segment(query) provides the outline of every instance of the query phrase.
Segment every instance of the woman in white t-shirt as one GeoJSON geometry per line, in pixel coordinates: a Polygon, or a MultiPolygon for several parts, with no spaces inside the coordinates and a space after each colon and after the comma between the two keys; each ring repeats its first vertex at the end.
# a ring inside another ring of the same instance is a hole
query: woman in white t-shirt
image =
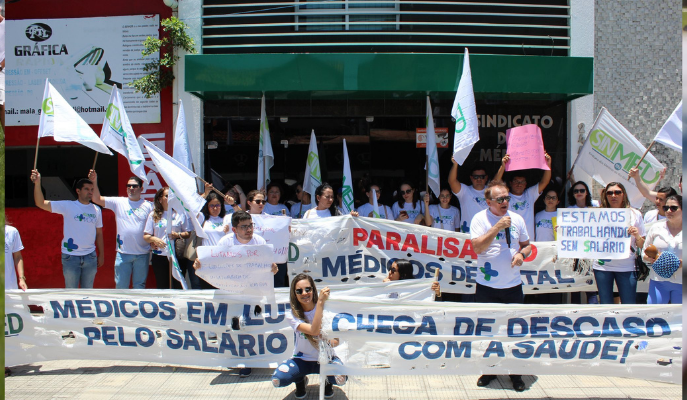
{"type": "MultiPolygon", "coordinates": [[[[148,216],[145,227],[143,237],[145,241],[151,244],[152,253],[151,263],[156,280],[157,289],[170,289],[170,283],[169,276],[171,267],[167,257],[169,252],[164,239],[163,239],[166,234],[168,202],[168,196],[169,188],[165,187],[158,190],[154,198],[154,209],[148,216]]],[[[172,219],[172,231],[169,235],[169,239],[173,244],[176,239],[186,239],[190,237],[190,231],[185,216],[177,213],[173,210],[172,219]]],[[[180,283],[174,279],[172,283],[174,289],[182,289],[180,283]]],[[[182,274],[185,274],[184,265],[179,264],[182,269],[182,274]]]]}
{"type": "Polygon", "coordinates": [[[557,191],[553,189],[544,190],[544,199],[545,209],[539,212],[535,216],[535,241],[555,241],[553,218],[556,218],[558,205],[560,202],[557,191]]]}
{"type": "MultiPolygon", "coordinates": [[[[569,208],[574,209],[581,208],[596,207],[600,206],[596,200],[592,200],[591,193],[587,184],[583,181],[578,181],[573,184],[568,192],[568,200],[569,208]]],[[[586,292],[587,300],[587,304],[598,304],[598,292],[586,292]]],[[[581,301],[580,296],[580,292],[574,292],[571,294],[573,303],[578,303],[581,301]]],[[[583,263],[587,263],[589,260],[576,259],[575,261],[576,265],[583,263]]],[[[575,180],[571,170],[569,173],[569,179],[575,180]]]]}
{"type": "Polygon", "coordinates": [[[247,210],[249,214],[264,214],[264,209],[266,202],[265,197],[265,193],[260,190],[253,190],[248,193],[246,202],[247,206],[247,210]]]}
{"type": "Polygon", "coordinates": [[[419,192],[408,183],[404,182],[400,186],[396,196],[398,200],[392,206],[392,210],[394,214],[394,219],[398,221],[418,224],[422,223],[425,210],[424,209],[424,205],[420,198],[419,192]]]}
{"type": "MultiPolygon", "coordinates": [[[[286,387],[292,383],[296,384],[295,398],[301,399],[306,397],[307,375],[320,373],[319,357],[320,347],[326,349],[329,363],[341,363],[333,348],[339,345],[338,339],[330,339],[323,337],[321,330],[325,303],[329,296],[331,290],[327,287],[323,288],[318,295],[314,280],[308,274],[300,273],[292,281],[290,289],[290,302],[291,310],[286,316],[295,333],[295,343],[292,357],[279,366],[273,373],[272,382],[275,387],[286,387]],[[321,343],[324,339],[327,342],[321,343]]],[[[342,385],[348,380],[346,376],[338,375],[336,376],[327,376],[324,393],[327,399],[333,395],[333,384],[342,385]]]]}
{"type": "MultiPolygon", "coordinates": [[[[334,204],[334,193],[333,188],[326,182],[317,187],[315,192],[316,204],[317,204],[316,208],[309,209],[304,215],[302,219],[316,219],[343,215],[334,204]]],[[[351,215],[358,216],[357,211],[351,211],[351,215]]]]}
{"type": "Polygon", "coordinates": [[[271,182],[267,187],[267,202],[264,208],[264,212],[269,215],[289,215],[289,211],[288,207],[283,204],[279,202],[281,198],[282,192],[281,188],[276,182],[271,182]]]}
{"type": "Polygon", "coordinates": [[[676,271],[669,278],[664,278],[658,275],[651,266],[656,260],[644,254],[644,260],[650,265],[650,283],[648,295],[648,304],[682,304],[682,230],[682,196],[676,195],[667,197],[665,204],[662,206],[665,211],[666,219],[658,221],[652,226],[647,235],[644,247],[645,251],[649,245],[654,245],[659,253],[666,251],[670,252],[677,256],[680,261],[680,268],[676,271]]]}
{"type": "Polygon", "coordinates": [[[367,185],[365,192],[370,202],[364,204],[360,206],[357,210],[360,216],[374,218],[374,205],[373,190],[376,194],[376,200],[378,203],[380,218],[385,219],[394,220],[393,212],[390,207],[384,205],[379,203],[379,199],[381,194],[380,186],[374,183],[371,183],[367,185]]]}
{"type": "MultiPolygon", "coordinates": [[[[595,260],[593,267],[599,295],[599,304],[614,304],[613,285],[615,281],[622,304],[636,304],[636,291],[637,281],[635,273],[635,254],[632,251],[626,259],[603,260],[595,260]]],[[[610,182],[602,192],[601,208],[628,208],[630,212],[628,234],[631,238],[631,248],[643,248],[645,233],[642,215],[638,210],[631,208],[624,186],[618,182],[610,182]]]]}
{"type": "MultiPolygon", "coordinates": [[[[202,241],[202,246],[218,246],[220,239],[226,235],[231,230],[231,214],[227,214],[222,202],[223,199],[215,192],[210,192],[206,198],[206,203],[202,209],[199,221],[207,238],[197,238],[202,241]]],[[[199,277],[198,278],[201,289],[217,289],[199,277]]]]}
{"type": "Polygon", "coordinates": [[[459,231],[460,216],[460,212],[457,207],[451,205],[450,203],[452,199],[451,191],[447,188],[442,188],[439,197],[439,204],[430,205],[430,194],[426,192],[424,200],[425,208],[427,211],[424,215],[425,225],[436,228],[454,232],[459,231]]]}

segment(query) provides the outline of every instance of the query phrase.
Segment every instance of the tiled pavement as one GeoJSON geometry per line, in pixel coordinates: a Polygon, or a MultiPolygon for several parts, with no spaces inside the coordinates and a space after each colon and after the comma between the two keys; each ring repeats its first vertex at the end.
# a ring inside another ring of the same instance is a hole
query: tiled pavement
{"type": "MultiPolygon", "coordinates": [[[[5,379],[5,398],[18,400],[41,399],[83,399],[92,400],[119,399],[123,400],[146,399],[230,399],[235,400],[294,399],[295,386],[275,389],[270,382],[271,369],[255,369],[249,378],[239,378],[237,369],[177,367],[156,363],[126,361],[60,360],[12,367],[12,375],[5,379]]],[[[522,376],[528,389],[519,393],[514,391],[507,377],[501,377],[483,389],[476,386],[478,375],[454,376],[368,376],[353,377],[345,386],[335,388],[335,399],[396,400],[511,399],[654,399],[678,400],[682,398],[682,385],[634,379],[596,376],[550,375],[544,376],[522,376]]],[[[319,389],[316,376],[311,376],[307,399],[318,399],[319,389]]]]}

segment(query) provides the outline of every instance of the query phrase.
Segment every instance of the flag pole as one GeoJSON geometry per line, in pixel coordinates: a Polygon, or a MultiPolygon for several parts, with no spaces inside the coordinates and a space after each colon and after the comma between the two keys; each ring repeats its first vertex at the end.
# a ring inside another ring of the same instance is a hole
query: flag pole
{"type": "Polygon", "coordinates": [[[172,260],[170,259],[168,260],[169,266],[169,289],[172,289],[172,268],[173,268],[172,264],[172,260]]]}
{"type": "MultiPolygon", "coordinates": [[[[268,189],[266,187],[266,156],[263,156],[263,183],[262,181],[263,186],[263,190],[264,190],[268,189]]],[[[263,153],[264,155],[264,151],[263,149],[263,153]]]]}
{"type": "Polygon", "coordinates": [[[95,154],[92,170],[95,170],[95,168],[98,156],[98,152],[96,150],[95,154]]]}
{"type": "MultiPolygon", "coordinates": [[[[638,168],[641,163],[644,159],[652,147],[655,142],[653,139],[652,141],[646,150],[637,164],[634,168],[638,168]]],[[[630,177],[630,176],[629,173],[627,178],[629,181],[630,177]]]]}
{"type": "MultiPolygon", "coordinates": [[[[430,156],[426,155],[426,193],[429,194],[429,187],[428,183],[429,177],[429,157],[430,156]]],[[[424,199],[421,200],[424,202],[424,199]]],[[[427,212],[427,210],[424,211],[427,212]]]]}
{"type": "Polygon", "coordinates": [[[37,158],[39,146],[40,136],[38,136],[37,141],[36,147],[34,160],[34,164],[33,169],[36,170],[37,162],[37,158]]]}
{"type": "MultiPolygon", "coordinates": [[[[222,196],[223,199],[225,195],[225,194],[221,192],[221,191],[217,189],[213,186],[212,189],[214,191],[218,194],[222,196]]],[[[196,179],[197,179],[204,183],[205,184],[209,184],[205,180],[196,175],[196,179]]]]}

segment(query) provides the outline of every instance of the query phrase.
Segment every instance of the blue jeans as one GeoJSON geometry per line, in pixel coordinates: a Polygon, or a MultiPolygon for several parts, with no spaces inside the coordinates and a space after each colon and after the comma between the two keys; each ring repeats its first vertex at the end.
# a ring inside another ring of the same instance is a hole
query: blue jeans
{"type": "Polygon", "coordinates": [[[650,280],[650,284],[648,294],[648,304],[682,304],[682,285],[680,284],[667,281],[660,281],[650,280]]]}
{"type": "MultiPolygon", "coordinates": [[[[291,358],[279,366],[274,372],[272,378],[272,382],[275,387],[284,387],[289,385],[292,383],[302,382],[306,375],[313,374],[319,374],[320,370],[320,364],[316,361],[306,361],[299,358],[291,358]]],[[[337,385],[336,381],[334,376],[327,376],[327,380],[332,384],[337,385]]],[[[332,358],[333,363],[341,364],[341,360],[337,357],[332,358]]]]}
{"type": "Polygon", "coordinates": [[[133,276],[133,289],[144,289],[148,273],[150,254],[125,254],[117,252],[114,266],[116,289],[128,289],[129,287],[132,276],[133,276]]]}
{"type": "Polygon", "coordinates": [[[83,256],[77,256],[65,254],[61,254],[61,259],[63,267],[63,273],[65,280],[65,288],[79,288],[79,283],[81,288],[92,288],[97,270],[97,255],[95,250],[91,253],[83,256]]]}
{"type": "Polygon", "coordinates": [[[637,281],[634,271],[622,272],[601,271],[595,269],[594,274],[598,290],[599,304],[613,304],[613,282],[615,281],[620,297],[622,304],[636,304],[636,293],[637,281]]]}

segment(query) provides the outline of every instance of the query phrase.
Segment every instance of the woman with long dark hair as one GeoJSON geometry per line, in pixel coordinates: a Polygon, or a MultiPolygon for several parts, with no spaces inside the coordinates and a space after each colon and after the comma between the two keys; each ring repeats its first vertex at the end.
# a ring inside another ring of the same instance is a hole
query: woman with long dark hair
{"type": "MultiPolygon", "coordinates": [[[[637,281],[635,273],[635,254],[631,251],[629,256],[625,259],[609,260],[598,260],[594,262],[593,268],[598,290],[600,304],[613,304],[613,282],[617,286],[620,298],[621,304],[636,304],[636,291],[637,281]]],[[[630,212],[630,217],[628,233],[631,237],[631,248],[642,248],[644,244],[645,231],[642,215],[638,210],[631,208],[626,190],[620,182],[610,182],[602,192],[601,208],[628,208],[630,212]]]]}
{"type": "Polygon", "coordinates": [[[578,181],[573,184],[568,192],[568,203],[570,204],[568,208],[577,208],[598,207],[599,203],[592,200],[591,193],[587,184],[583,181],[578,181]]]}
{"type": "Polygon", "coordinates": [[[425,211],[423,202],[420,199],[419,193],[409,182],[403,182],[400,186],[396,196],[397,200],[393,205],[392,208],[395,220],[405,222],[419,224],[423,221],[425,211]]]}
{"type": "Polygon", "coordinates": [[[647,235],[644,247],[644,260],[651,266],[648,299],[648,304],[682,304],[682,272],[679,268],[668,277],[668,273],[660,275],[656,270],[657,260],[662,252],[670,252],[679,260],[681,269],[682,261],[682,224],[682,196],[676,195],[668,197],[662,207],[665,212],[666,218],[655,223],[650,229],[647,235]],[[655,246],[655,253],[647,254],[649,245],[655,246]]]}
{"type": "MultiPolygon", "coordinates": [[[[334,203],[334,192],[332,187],[327,183],[325,182],[318,186],[315,192],[316,208],[309,209],[304,215],[302,219],[316,219],[342,215],[341,211],[339,211],[334,203]]],[[[357,211],[351,211],[351,215],[358,216],[357,211]]]]}
{"type": "MultiPolygon", "coordinates": [[[[166,234],[167,221],[166,214],[168,207],[168,199],[169,187],[164,187],[158,190],[154,198],[154,208],[149,215],[145,226],[143,238],[145,241],[151,244],[152,254],[151,262],[158,289],[170,289],[170,263],[168,260],[169,251],[163,239],[166,234]]],[[[173,210],[172,219],[172,226],[169,238],[172,242],[177,239],[186,239],[190,237],[190,233],[185,216],[177,213],[173,210]]],[[[174,289],[181,289],[182,285],[174,279],[172,283],[174,289]]],[[[182,274],[185,274],[187,267],[181,264],[182,274]]]]}
{"type": "MultiPolygon", "coordinates": [[[[273,373],[272,382],[275,387],[283,387],[296,383],[296,390],[295,397],[301,399],[306,396],[307,374],[319,374],[320,368],[318,361],[321,341],[326,339],[321,336],[322,322],[325,302],[329,297],[330,291],[328,287],[323,288],[318,295],[315,283],[311,276],[300,272],[292,281],[290,288],[290,300],[291,312],[286,316],[296,334],[293,355],[290,359],[279,366],[273,373]]],[[[348,380],[346,376],[336,375],[338,376],[328,376],[325,385],[325,398],[333,396],[333,384],[342,385],[348,380]]],[[[329,339],[324,346],[338,347],[338,339],[329,339]]],[[[342,363],[332,349],[329,362],[342,363]]]]}

